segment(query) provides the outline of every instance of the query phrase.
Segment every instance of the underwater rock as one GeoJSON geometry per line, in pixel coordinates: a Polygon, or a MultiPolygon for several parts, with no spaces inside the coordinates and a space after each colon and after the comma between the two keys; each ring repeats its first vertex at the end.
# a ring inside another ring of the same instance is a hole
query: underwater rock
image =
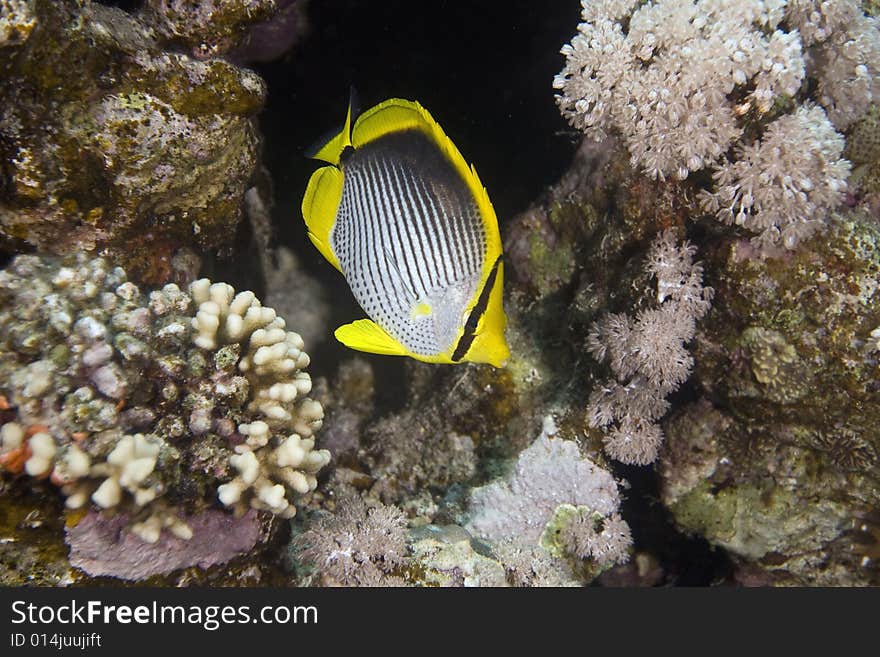
{"type": "Polygon", "coordinates": [[[668,446],[659,469],[663,500],[681,527],[729,550],[753,579],[761,572],[765,582],[817,585],[877,584],[880,580],[878,561],[865,555],[856,531],[880,504],[880,356],[876,336],[880,321],[880,227],[861,211],[833,216],[825,236],[805,242],[799,251],[778,260],[753,259],[753,248],[744,241],[723,241],[713,249],[706,268],[717,292],[713,309],[699,329],[694,347],[695,373],[701,399],[667,421],[668,446]]]}
{"type": "Polygon", "coordinates": [[[64,514],[58,499],[53,494],[36,495],[16,482],[0,477],[0,586],[67,586],[82,578],[67,560],[67,549],[63,541],[64,525],[64,514]]]}
{"type": "Polygon", "coordinates": [[[191,530],[192,536],[185,540],[165,533],[156,543],[146,543],[131,531],[131,518],[121,514],[108,518],[92,510],[65,531],[65,539],[70,548],[70,564],[94,577],[107,576],[128,580],[141,580],[156,575],[165,575],[183,568],[194,566],[204,569],[214,565],[226,563],[235,556],[251,551],[261,538],[261,529],[257,511],[251,510],[239,517],[217,510],[208,509],[195,516],[185,516],[181,519],[191,530]]]}
{"type": "Polygon", "coordinates": [[[157,259],[170,260],[181,246],[207,249],[231,242],[241,215],[242,198],[257,163],[259,137],[254,117],[264,103],[265,85],[256,74],[219,59],[200,60],[161,47],[154,29],[136,16],[97,3],[41,0],[23,5],[12,17],[33,27],[14,30],[19,39],[0,50],[0,74],[5,79],[0,106],[0,129],[4,187],[0,202],[0,236],[14,246],[25,242],[42,250],[60,254],[105,249],[137,279],[166,283],[155,271],[157,259]]]}
{"type": "Polygon", "coordinates": [[[275,0],[277,11],[271,17],[249,27],[244,38],[238,46],[229,54],[229,58],[236,62],[252,63],[273,61],[286,53],[307,34],[309,27],[306,0],[275,0]]]}
{"type": "Polygon", "coordinates": [[[317,487],[316,473],[330,461],[329,452],[315,448],[314,432],[321,427],[322,405],[306,396],[312,388],[302,341],[271,308],[262,306],[250,291],[237,294],[230,286],[200,279],[185,292],[172,283],[147,295],[126,279],[125,271],[102,260],[80,255],[63,258],[19,256],[0,275],[0,391],[5,409],[0,430],[0,468],[8,473],[48,479],[64,493],[68,509],[91,505],[129,514],[132,533],[153,544],[167,531],[187,540],[193,533],[180,516],[218,503],[242,513],[250,507],[288,518],[297,512],[293,502],[317,487]]]}
{"type": "Polygon", "coordinates": [[[277,12],[284,6],[285,13],[291,12],[290,3],[283,0],[201,0],[197,2],[186,0],[145,0],[140,16],[142,20],[152,26],[163,41],[169,44],[183,45],[188,48],[193,56],[201,59],[224,55],[237,46],[255,29],[278,18],[277,12]]]}
{"type": "Polygon", "coordinates": [[[242,63],[267,62],[280,57],[302,38],[308,28],[305,0],[203,0],[196,2],[185,0],[146,0],[139,16],[144,22],[154,27],[163,45],[185,46],[195,58],[203,59],[225,55],[228,60],[242,63]]]}

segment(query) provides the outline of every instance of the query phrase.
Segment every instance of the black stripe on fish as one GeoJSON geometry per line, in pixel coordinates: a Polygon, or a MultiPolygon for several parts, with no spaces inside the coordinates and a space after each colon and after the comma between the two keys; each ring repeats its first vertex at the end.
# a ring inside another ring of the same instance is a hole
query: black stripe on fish
{"type": "Polygon", "coordinates": [[[481,293],[477,303],[472,310],[465,325],[464,331],[452,355],[451,360],[455,362],[461,361],[467,353],[471,346],[476,336],[476,330],[479,320],[487,309],[491,292],[494,286],[497,275],[499,265],[502,259],[500,255],[495,262],[484,287],[481,293]]]}

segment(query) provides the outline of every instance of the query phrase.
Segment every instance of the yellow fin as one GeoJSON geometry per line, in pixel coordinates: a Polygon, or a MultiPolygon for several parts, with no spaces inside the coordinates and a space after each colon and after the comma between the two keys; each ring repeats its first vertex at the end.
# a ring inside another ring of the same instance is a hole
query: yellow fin
{"type": "Polygon", "coordinates": [[[319,251],[336,269],[341,271],[341,267],[330,246],[329,233],[334,224],[343,189],[343,173],[334,166],[327,166],[319,169],[313,173],[309,181],[302,203],[302,212],[308,231],[309,238],[319,251]]]}
{"type": "Polygon", "coordinates": [[[435,131],[439,131],[443,139],[447,139],[438,125],[427,111],[417,102],[393,98],[382,102],[368,110],[358,117],[352,132],[352,147],[358,148],[388,134],[414,129],[420,130],[436,141],[435,131]]]}
{"type": "Polygon", "coordinates": [[[338,165],[342,154],[346,147],[351,146],[351,127],[352,105],[351,100],[348,106],[346,118],[343,128],[338,133],[333,136],[321,147],[309,157],[327,162],[334,165],[338,165]]]}
{"type": "Polygon", "coordinates": [[[338,341],[353,349],[366,352],[387,355],[409,355],[403,346],[372,320],[363,319],[338,327],[334,334],[338,341]]]}

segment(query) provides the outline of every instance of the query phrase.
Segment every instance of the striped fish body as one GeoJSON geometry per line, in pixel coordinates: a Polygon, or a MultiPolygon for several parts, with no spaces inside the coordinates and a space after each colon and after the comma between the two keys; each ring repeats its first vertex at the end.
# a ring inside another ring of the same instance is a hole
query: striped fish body
{"type": "Polygon", "coordinates": [[[352,129],[350,109],[344,129],[314,155],[332,164],[313,173],[303,201],[303,213],[311,240],[326,258],[343,273],[355,297],[369,318],[341,326],[334,335],[350,348],[377,353],[408,356],[428,362],[450,363],[473,361],[502,366],[510,354],[504,336],[506,321],[501,302],[503,279],[500,237],[494,210],[478,178],[430,115],[417,103],[392,98],[361,115],[352,129]]]}

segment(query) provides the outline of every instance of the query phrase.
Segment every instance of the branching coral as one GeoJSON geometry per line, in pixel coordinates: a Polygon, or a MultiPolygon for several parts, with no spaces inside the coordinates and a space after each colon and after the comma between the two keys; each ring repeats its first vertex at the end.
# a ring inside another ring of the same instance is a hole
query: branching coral
{"type": "Polygon", "coordinates": [[[126,511],[132,518],[132,530],[147,541],[155,541],[164,527],[184,539],[190,530],[178,519],[177,507],[199,508],[216,500],[242,511],[250,507],[289,517],[297,511],[292,501],[316,487],[316,472],[330,460],[328,451],[315,449],[314,435],[324,415],[320,404],[306,397],[311,388],[302,341],[271,308],[263,307],[250,291],[236,294],[230,286],[197,280],[186,293],[172,284],[145,297],[120,268],[83,256],[55,259],[20,255],[0,276],[0,390],[16,412],[15,420],[0,428],[0,464],[8,471],[49,478],[66,494],[68,507],[79,508],[91,502],[100,508],[126,511]]]}
{"type": "Polygon", "coordinates": [[[657,281],[657,307],[641,311],[633,318],[625,314],[607,314],[600,318],[588,335],[588,349],[600,362],[609,361],[614,378],[604,382],[591,394],[588,404],[589,426],[605,429],[604,445],[610,456],[625,463],[643,465],[655,461],[663,435],[657,420],[664,415],[669,405],[665,397],[686,381],[694,362],[684,345],[694,337],[697,320],[704,316],[710,307],[713,289],[702,285],[702,265],[693,262],[695,247],[686,242],[679,246],[671,229],[661,234],[652,245],[647,258],[646,269],[657,281]]]}

